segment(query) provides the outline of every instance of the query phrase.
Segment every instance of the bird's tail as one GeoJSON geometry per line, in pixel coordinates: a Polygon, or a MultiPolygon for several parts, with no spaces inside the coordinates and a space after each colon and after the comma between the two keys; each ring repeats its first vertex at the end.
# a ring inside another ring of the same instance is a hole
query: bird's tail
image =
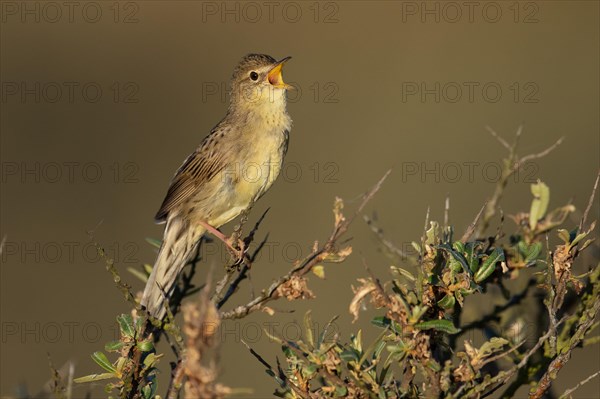
{"type": "Polygon", "coordinates": [[[194,226],[190,226],[178,217],[168,220],[164,235],[163,242],[158,254],[157,259],[145,287],[142,299],[141,304],[151,316],[162,321],[166,313],[166,307],[174,289],[177,279],[181,271],[196,249],[200,239],[204,233],[204,229],[194,226]]]}

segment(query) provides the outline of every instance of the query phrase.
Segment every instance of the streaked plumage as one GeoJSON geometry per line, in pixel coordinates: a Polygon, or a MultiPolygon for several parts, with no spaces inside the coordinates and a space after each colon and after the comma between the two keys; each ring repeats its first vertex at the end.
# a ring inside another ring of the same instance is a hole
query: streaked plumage
{"type": "Polygon", "coordinates": [[[286,86],[281,77],[281,66],[287,59],[278,62],[268,55],[251,54],[243,58],[234,70],[231,85],[230,107],[224,119],[216,125],[196,150],[184,162],[175,175],[163,203],[155,217],[158,222],[166,222],[162,246],[144,292],[141,303],[153,317],[160,319],[164,317],[165,311],[164,297],[161,288],[169,296],[173,289],[178,275],[196,248],[201,237],[207,231],[197,222],[201,221],[217,228],[230,221],[250,206],[267,191],[279,174],[287,148],[291,120],[286,110],[286,86]]]}

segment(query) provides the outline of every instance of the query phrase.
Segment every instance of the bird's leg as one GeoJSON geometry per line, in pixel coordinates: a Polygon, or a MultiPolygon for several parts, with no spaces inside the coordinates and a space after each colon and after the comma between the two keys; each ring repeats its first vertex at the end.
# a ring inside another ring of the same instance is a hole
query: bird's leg
{"type": "Polygon", "coordinates": [[[238,239],[238,243],[239,249],[233,246],[232,238],[227,237],[221,232],[217,229],[209,224],[203,221],[199,221],[199,224],[225,244],[229,250],[233,253],[236,258],[236,263],[241,263],[245,256],[245,244],[242,239],[238,239]]]}

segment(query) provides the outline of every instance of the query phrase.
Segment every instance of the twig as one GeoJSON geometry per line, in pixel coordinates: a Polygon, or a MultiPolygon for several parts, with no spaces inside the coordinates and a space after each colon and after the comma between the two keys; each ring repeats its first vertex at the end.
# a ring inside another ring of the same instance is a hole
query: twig
{"type": "Polygon", "coordinates": [[[412,263],[416,263],[416,258],[410,255],[406,252],[387,239],[384,235],[382,229],[376,226],[373,220],[366,215],[364,215],[363,218],[372,231],[388,251],[402,260],[407,260],[412,263]]]}
{"type": "Polygon", "coordinates": [[[379,189],[392,170],[388,170],[375,186],[364,195],[361,203],[356,211],[350,218],[346,219],[340,215],[335,216],[339,217],[329,238],[325,244],[319,248],[315,248],[306,258],[285,275],[281,277],[274,282],[258,296],[247,304],[238,306],[229,311],[220,313],[221,319],[231,319],[242,318],[250,313],[259,309],[266,303],[276,299],[276,293],[278,288],[294,277],[301,277],[308,273],[314,266],[323,261],[327,254],[334,250],[335,245],[338,240],[348,229],[350,225],[357,215],[363,210],[365,206],[372,198],[379,189]]]}
{"type": "MultiPolygon", "coordinates": [[[[595,317],[600,309],[600,297],[596,297],[592,304],[592,306],[584,312],[585,317],[583,317],[579,320],[585,320],[579,324],[574,334],[571,338],[568,348],[561,350],[561,352],[551,363],[535,388],[529,395],[529,399],[540,399],[549,388],[552,382],[557,376],[558,373],[570,359],[572,350],[579,345],[584,338],[587,332],[594,323],[595,317]]],[[[548,331],[551,332],[552,328],[548,331]]]]}
{"type": "Polygon", "coordinates": [[[476,236],[480,237],[489,226],[491,219],[496,215],[496,208],[498,203],[502,197],[504,190],[508,183],[510,177],[524,166],[525,163],[531,160],[541,158],[547,155],[554,150],[557,146],[561,144],[565,137],[560,138],[552,145],[539,153],[526,155],[520,159],[516,153],[516,151],[522,131],[522,126],[519,126],[515,135],[514,143],[511,145],[494,131],[490,127],[486,127],[490,134],[500,142],[502,146],[506,148],[509,153],[505,161],[501,176],[497,184],[494,192],[491,198],[488,202],[481,222],[476,231],[476,236]]]}
{"type": "Polygon", "coordinates": [[[488,201],[486,201],[480,210],[471,224],[470,224],[460,240],[462,243],[466,243],[472,235],[473,234],[478,223],[488,203],[488,201]]]}
{"type": "MultiPolygon", "coordinates": [[[[269,372],[270,370],[270,375],[274,376],[277,375],[270,364],[259,354],[255,351],[242,339],[241,341],[255,358],[262,364],[266,367],[269,372]]],[[[277,378],[282,378],[285,383],[297,394],[302,398],[307,399],[310,397],[283,374],[277,378]]]]}
{"type": "MultiPolygon", "coordinates": [[[[248,260],[238,272],[237,277],[232,281],[235,269],[231,268],[227,271],[225,276],[218,282],[211,299],[216,303],[217,309],[220,309],[237,289],[240,283],[247,278],[247,273],[250,269],[256,258],[266,243],[268,237],[268,233],[265,238],[258,246],[248,260]],[[228,289],[225,292],[225,287],[230,284],[228,289]]],[[[260,225],[264,219],[269,209],[267,209],[259,219],[244,241],[247,248],[254,239],[255,234],[258,230],[260,225]]]]}
{"type": "Polygon", "coordinates": [[[481,362],[481,366],[483,366],[489,363],[493,362],[502,358],[515,351],[519,348],[524,344],[525,344],[526,340],[524,340],[519,343],[509,350],[494,356],[488,358],[481,362]]]}
{"type": "Polygon", "coordinates": [[[568,389],[561,395],[559,399],[564,399],[568,398],[571,393],[572,393],[580,387],[588,382],[594,378],[600,375],[600,370],[599,370],[580,382],[575,386],[572,388],[568,389]]]}
{"type": "Polygon", "coordinates": [[[597,175],[593,189],[589,199],[587,207],[582,218],[580,222],[578,231],[581,232],[586,221],[589,213],[593,205],[593,201],[597,190],[600,178],[600,169],[597,175]]]}
{"type": "Polygon", "coordinates": [[[447,194],[445,199],[444,212],[444,231],[446,231],[448,229],[449,225],[449,221],[450,203],[450,199],[449,194],[447,194]]]}
{"type": "Polygon", "coordinates": [[[531,160],[541,158],[547,155],[551,152],[557,147],[564,141],[564,137],[560,137],[554,144],[542,151],[538,153],[525,156],[518,160],[514,167],[515,171],[522,166],[520,165],[523,164],[531,160]]]}
{"type": "Polygon", "coordinates": [[[513,150],[512,149],[511,145],[495,132],[490,126],[486,126],[485,128],[487,129],[490,134],[500,142],[502,146],[503,146],[509,151],[513,150]]]}
{"type": "Polygon", "coordinates": [[[4,235],[0,243],[0,256],[2,255],[5,244],[6,243],[7,235],[4,235]]]}
{"type": "MultiPolygon", "coordinates": [[[[471,397],[475,394],[480,395],[479,398],[484,398],[490,395],[508,382],[516,372],[526,366],[530,358],[543,344],[547,340],[551,334],[550,330],[539,338],[536,344],[527,352],[525,354],[521,360],[516,366],[505,372],[499,374],[491,379],[486,383],[482,383],[474,388],[465,395],[465,397],[471,397]],[[482,394],[483,390],[493,384],[497,384],[492,389],[482,394]]],[[[566,316],[557,323],[560,324],[566,319],[566,316]]]]}

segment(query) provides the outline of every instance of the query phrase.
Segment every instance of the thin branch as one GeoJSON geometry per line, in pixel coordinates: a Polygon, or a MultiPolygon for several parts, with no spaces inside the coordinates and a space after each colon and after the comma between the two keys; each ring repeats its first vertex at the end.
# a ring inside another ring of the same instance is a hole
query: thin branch
{"type": "Polygon", "coordinates": [[[483,366],[489,363],[493,362],[502,358],[515,351],[523,345],[525,344],[526,340],[524,340],[519,343],[509,350],[494,356],[488,358],[482,362],[481,361],[481,366],[483,366]]]}
{"type": "Polygon", "coordinates": [[[570,394],[571,394],[580,387],[588,382],[594,378],[600,375],[600,370],[597,371],[585,379],[581,381],[575,386],[572,388],[568,389],[561,395],[559,399],[564,399],[568,398],[570,394]]]}
{"type": "Polygon", "coordinates": [[[473,234],[478,223],[483,213],[487,206],[488,202],[489,201],[486,201],[480,210],[471,224],[470,224],[460,240],[462,243],[466,243],[472,235],[473,234]]]}
{"type": "Polygon", "coordinates": [[[549,154],[556,148],[564,141],[564,136],[560,138],[554,143],[554,144],[542,151],[538,153],[534,154],[530,154],[519,159],[515,166],[514,167],[515,169],[520,168],[521,164],[523,164],[531,160],[536,159],[542,158],[549,154]]]}
{"type": "Polygon", "coordinates": [[[374,221],[366,215],[364,215],[363,218],[372,231],[384,246],[391,254],[396,256],[402,260],[408,260],[412,262],[416,263],[416,258],[411,256],[406,252],[387,239],[384,235],[382,229],[375,225],[374,221]]]}
{"type": "Polygon", "coordinates": [[[490,200],[489,200],[481,222],[476,231],[476,236],[482,236],[485,231],[489,226],[491,219],[496,215],[496,207],[503,195],[504,190],[511,176],[523,167],[526,162],[534,159],[538,159],[544,157],[554,150],[557,146],[561,144],[565,137],[562,137],[549,147],[539,153],[527,155],[521,158],[517,155],[516,151],[522,131],[522,126],[519,126],[515,135],[515,142],[511,145],[494,131],[490,128],[486,127],[493,137],[497,139],[508,151],[508,155],[504,160],[504,166],[499,181],[497,182],[495,190],[490,200]]]}
{"type": "Polygon", "coordinates": [[[597,190],[600,178],[600,170],[599,170],[597,175],[593,189],[589,199],[587,207],[581,220],[579,226],[579,232],[581,232],[586,221],[589,213],[593,205],[593,201],[597,190]]]}
{"type": "Polygon", "coordinates": [[[252,312],[260,309],[267,303],[278,298],[276,294],[279,287],[295,277],[300,277],[305,275],[316,265],[322,262],[330,252],[334,251],[335,245],[342,235],[346,232],[353,221],[380,188],[383,183],[392,171],[388,170],[380,180],[363,197],[363,199],[355,213],[351,217],[347,219],[336,212],[336,222],[333,230],[327,242],[319,248],[315,247],[311,253],[302,261],[285,275],[281,277],[274,282],[259,295],[245,305],[240,305],[229,311],[220,313],[221,319],[231,319],[242,318],[252,312]]]}
{"type": "MultiPolygon", "coordinates": [[[[486,383],[482,383],[474,388],[465,395],[465,397],[471,397],[476,396],[482,398],[487,397],[507,383],[515,373],[527,365],[530,358],[543,344],[551,335],[551,331],[549,330],[539,338],[536,344],[527,352],[525,354],[521,360],[516,366],[505,372],[499,374],[492,378],[486,383]],[[493,384],[497,384],[492,389],[482,394],[483,390],[493,384]]],[[[562,318],[558,324],[562,324],[566,317],[562,318]]]]}
{"type": "MultiPolygon", "coordinates": [[[[579,320],[585,320],[579,324],[574,334],[571,338],[568,348],[562,350],[560,354],[551,362],[546,371],[535,388],[535,390],[529,395],[529,399],[540,399],[550,387],[552,381],[556,378],[558,373],[570,359],[573,349],[579,345],[590,328],[594,323],[596,315],[600,309],[600,297],[596,297],[591,306],[584,314],[587,317],[583,317],[579,320]]],[[[552,328],[548,331],[551,332],[552,328]]]]}
{"type": "Polygon", "coordinates": [[[444,214],[444,231],[448,230],[449,224],[450,202],[450,199],[449,194],[447,194],[445,199],[444,214]]]}
{"type": "Polygon", "coordinates": [[[241,341],[255,358],[262,364],[266,367],[270,375],[275,376],[279,374],[279,378],[280,378],[297,394],[302,398],[307,399],[310,397],[284,375],[286,374],[281,375],[280,373],[275,373],[271,365],[259,354],[253,349],[242,339],[241,341]]]}
{"type": "Polygon", "coordinates": [[[6,243],[7,235],[4,235],[4,236],[1,241],[0,244],[0,256],[2,255],[5,244],[6,243]]]}
{"type": "MultiPolygon", "coordinates": [[[[226,273],[220,281],[216,285],[215,291],[212,295],[212,299],[217,305],[217,309],[221,308],[237,288],[237,287],[247,276],[248,271],[266,242],[267,238],[265,238],[251,256],[244,258],[245,262],[241,269],[232,267],[227,269],[226,273]],[[234,280],[234,276],[237,271],[238,274],[234,280]],[[225,289],[229,284],[229,287],[226,291],[225,289]]],[[[262,215],[249,233],[244,239],[244,244],[247,249],[254,239],[255,235],[266,216],[269,210],[269,207],[262,215]]]]}
{"type": "Polygon", "coordinates": [[[501,145],[505,147],[508,151],[511,151],[512,149],[511,145],[505,140],[496,132],[489,126],[484,127],[486,128],[491,135],[499,141],[501,145]]]}

